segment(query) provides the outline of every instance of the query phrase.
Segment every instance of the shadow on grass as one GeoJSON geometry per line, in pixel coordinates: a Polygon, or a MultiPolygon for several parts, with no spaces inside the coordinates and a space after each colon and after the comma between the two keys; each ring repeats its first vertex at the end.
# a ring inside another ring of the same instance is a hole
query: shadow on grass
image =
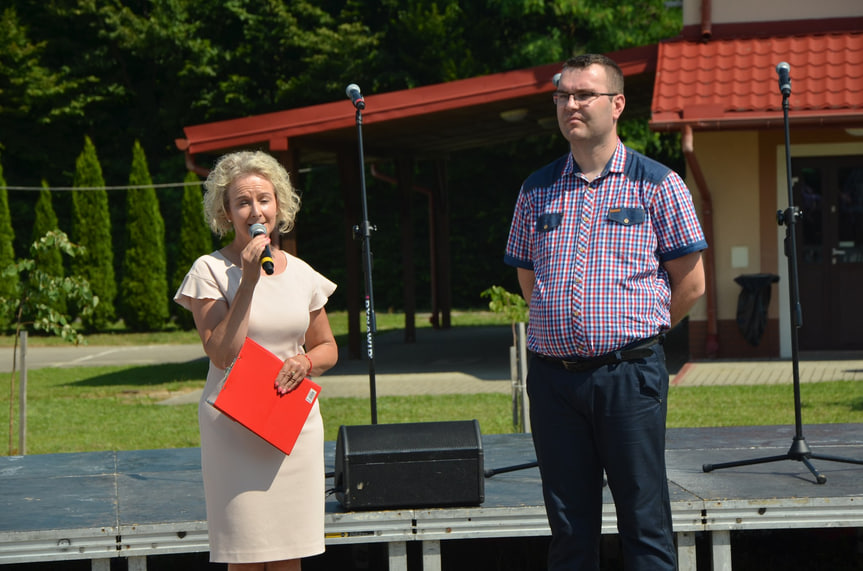
{"type": "Polygon", "coordinates": [[[142,386],[153,386],[167,384],[175,382],[198,381],[206,380],[208,368],[208,359],[197,359],[189,362],[136,366],[106,373],[100,373],[78,380],[66,383],[68,386],[91,387],[103,387],[127,385],[142,386]]]}

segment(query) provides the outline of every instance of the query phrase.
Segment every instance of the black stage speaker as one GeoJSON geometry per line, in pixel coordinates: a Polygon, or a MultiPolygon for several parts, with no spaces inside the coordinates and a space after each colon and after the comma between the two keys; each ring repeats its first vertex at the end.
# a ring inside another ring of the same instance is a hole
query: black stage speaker
{"type": "Polygon", "coordinates": [[[463,421],[345,426],[340,427],[336,444],[334,480],[336,498],[343,507],[349,510],[479,505],[484,501],[484,477],[482,444],[478,420],[463,421]]]}

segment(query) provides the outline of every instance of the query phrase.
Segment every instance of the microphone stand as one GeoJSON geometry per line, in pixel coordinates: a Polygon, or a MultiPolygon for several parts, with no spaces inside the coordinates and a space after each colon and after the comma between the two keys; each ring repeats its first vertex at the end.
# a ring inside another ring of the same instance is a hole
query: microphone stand
{"type": "Polygon", "coordinates": [[[374,351],[374,335],[376,331],[376,321],[374,309],[372,275],[372,255],[370,247],[371,232],[377,228],[369,223],[367,206],[362,129],[362,106],[355,103],[356,111],[356,122],[358,137],[359,161],[361,186],[362,222],[353,227],[354,239],[363,240],[363,267],[365,283],[366,340],[367,344],[367,354],[369,366],[370,399],[371,411],[371,424],[377,424],[376,387],[374,351]]]}
{"type": "Polygon", "coordinates": [[[717,469],[766,463],[783,460],[793,460],[802,462],[814,476],[817,484],[826,484],[826,477],[818,471],[810,461],[811,458],[863,465],[863,460],[857,460],[828,455],[816,454],[812,452],[803,434],[802,423],[799,369],[798,328],[802,326],[802,311],[799,299],[799,290],[795,225],[803,213],[794,205],[793,196],[789,125],[789,110],[790,80],[788,80],[788,88],[782,90],[783,99],[782,104],[784,119],[788,208],[777,212],[778,225],[785,225],[784,253],[788,260],[792,353],[792,366],[795,416],[795,435],[790,448],[786,454],[760,458],[714,464],[707,463],[702,466],[704,473],[717,469]]]}

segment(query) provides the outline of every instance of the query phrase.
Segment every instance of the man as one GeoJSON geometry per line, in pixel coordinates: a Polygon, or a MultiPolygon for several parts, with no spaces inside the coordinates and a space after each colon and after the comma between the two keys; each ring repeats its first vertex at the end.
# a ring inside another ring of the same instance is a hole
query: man
{"type": "Polygon", "coordinates": [[[532,354],[527,381],[534,443],[542,478],[546,509],[552,532],[548,570],[599,570],[603,470],[616,505],[619,532],[626,570],[675,570],[676,564],[664,455],[668,376],[662,344],[663,334],[685,316],[705,289],[700,251],[707,247],[689,193],[679,175],[660,164],[623,146],[617,135],[617,122],[624,109],[623,75],[616,63],[603,55],[582,55],[565,62],[554,96],[560,130],[570,144],[570,153],[530,175],[520,190],[504,260],[517,269],[521,290],[530,307],[528,346],[532,354]]]}

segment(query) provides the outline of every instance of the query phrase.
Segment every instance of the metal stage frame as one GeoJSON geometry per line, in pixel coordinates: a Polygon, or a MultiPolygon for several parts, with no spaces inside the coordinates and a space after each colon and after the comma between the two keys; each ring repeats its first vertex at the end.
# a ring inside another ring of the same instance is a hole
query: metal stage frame
{"type": "MultiPolygon", "coordinates": [[[[93,571],[110,571],[110,559],[125,558],[131,571],[146,571],[147,556],[208,551],[208,541],[198,448],[38,455],[0,458],[0,564],[89,559],[93,571]]],[[[696,571],[696,533],[709,534],[713,569],[731,569],[732,530],[863,527],[863,468],[857,465],[825,463],[821,468],[828,482],[818,486],[803,463],[793,462],[755,465],[703,474],[701,464],[785,449],[791,428],[784,426],[669,429],[666,456],[680,571],[696,571]]],[[[386,542],[390,571],[408,571],[408,542],[421,542],[422,568],[427,571],[441,570],[441,541],[549,536],[537,468],[497,474],[485,481],[485,500],[482,506],[345,512],[331,494],[326,501],[326,545],[386,542]]],[[[863,459],[863,423],[807,426],[809,440],[833,454],[863,459]]],[[[529,434],[483,436],[485,469],[518,465],[535,459],[529,434]]],[[[616,522],[612,498],[606,489],[602,533],[616,534],[616,522]]],[[[333,471],[335,443],[325,443],[326,471],[333,471]]]]}

